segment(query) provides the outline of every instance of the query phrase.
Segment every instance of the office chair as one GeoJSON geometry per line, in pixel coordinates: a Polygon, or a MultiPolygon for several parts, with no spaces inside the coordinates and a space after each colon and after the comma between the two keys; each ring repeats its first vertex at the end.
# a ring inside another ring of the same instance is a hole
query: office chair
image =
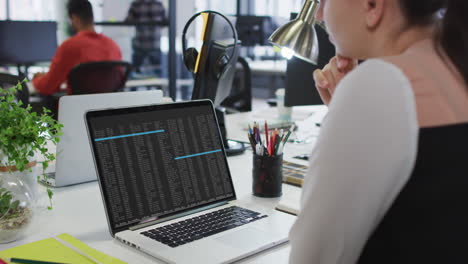
{"type": "Polygon", "coordinates": [[[251,70],[247,61],[242,57],[238,57],[238,61],[237,65],[240,66],[240,71],[238,66],[236,73],[233,83],[231,92],[229,96],[225,99],[221,105],[226,108],[228,112],[244,112],[252,110],[252,77],[251,70]]]}
{"type": "Polygon", "coordinates": [[[0,87],[7,88],[9,88],[15,86],[20,82],[22,87],[22,90],[18,91],[16,95],[17,100],[22,102],[23,103],[22,108],[26,108],[29,103],[29,91],[27,85],[24,83],[22,83],[23,79],[18,76],[5,73],[0,73],[0,87]]]}
{"type": "Polygon", "coordinates": [[[122,61],[100,61],[96,62],[83,63],[76,66],[70,71],[69,78],[69,82],[71,89],[73,95],[116,92],[122,90],[124,87],[132,67],[130,63],[122,61]]]}

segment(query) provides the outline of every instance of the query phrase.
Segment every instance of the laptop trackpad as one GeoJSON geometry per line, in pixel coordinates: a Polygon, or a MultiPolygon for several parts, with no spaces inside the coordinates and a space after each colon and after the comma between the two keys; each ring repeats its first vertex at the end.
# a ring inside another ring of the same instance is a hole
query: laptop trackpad
{"type": "Polygon", "coordinates": [[[221,242],[226,245],[236,248],[241,249],[254,249],[259,248],[271,243],[275,242],[275,237],[273,234],[269,234],[261,231],[255,228],[249,227],[250,228],[245,228],[236,232],[232,232],[228,234],[215,238],[217,240],[221,242]]]}

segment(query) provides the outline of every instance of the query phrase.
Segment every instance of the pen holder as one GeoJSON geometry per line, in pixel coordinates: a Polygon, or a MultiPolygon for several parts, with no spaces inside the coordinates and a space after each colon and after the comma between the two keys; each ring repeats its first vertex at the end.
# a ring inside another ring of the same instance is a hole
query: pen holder
{"type": "Polygon", "coordinates": [[[261,197],[278,197],[282,195],[282,181],[283,177],[282,172],[283,155],[267,156],[260,156],[253,154],[253,195],[261,197]]]}

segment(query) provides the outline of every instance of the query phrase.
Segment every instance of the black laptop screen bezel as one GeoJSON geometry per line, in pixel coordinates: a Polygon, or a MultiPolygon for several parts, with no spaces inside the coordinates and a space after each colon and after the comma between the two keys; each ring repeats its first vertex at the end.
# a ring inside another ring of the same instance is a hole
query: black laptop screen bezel
{"type": "MultiPolygon", "coordinates": [[[[115,224],[112,220],[111,215],[108,197],[101,178],[101,167],[98,159],[96,159],[95,154],[97,153],[96,144],[94,144],[94,137],[90,130],[91,125],[90,120],[97,117],[111,116],[127,114],[132,114],[144,112],[180,109],[191,107],[209,106],[212,111],[213,118],[218,122],[212,102],[209,100],[196,100],[187,102],[166,104],[158,104],[141,106],[99,110],[93,110],[86,112],[85,117],[87,131],[89,140],[91,145],[92,153],[102,197],[103,199],[107,219],[112,236],[119,232],[127,230],[136,224],[129,224],[118,228],[114,228],[115,224]]],[[[224,159],[233,192],[231,197],[228,197],[203,204],[197,206],[192,208],[187,208],[179,211],[164,215],[162,215],[157,219],[165,218],[179,214],[186,210],[194,210],[222,202],[228,202],[236,199],[236,195],[233,182],[232,177],[227,160],[224,145],[222,141],[219,125],[217,125],[218,129],[218,140],[224,154],[224,159]]]]}

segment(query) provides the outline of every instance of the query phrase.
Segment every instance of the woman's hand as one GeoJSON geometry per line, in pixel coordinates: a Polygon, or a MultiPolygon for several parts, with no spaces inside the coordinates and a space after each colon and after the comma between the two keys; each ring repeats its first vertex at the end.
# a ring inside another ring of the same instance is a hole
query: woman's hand
{"type": "Polygon", "coordinates": [[[356,60],[338,55],[333,57],[330,61],[322,70],[318,69],[314,71],[313,76],[315,81],[316,87],[324,103],[327,105],[329,104],[333,95],[335,89],[340,80],[348,73],[354,69],[357,65],[357,60],[356,60]]]}

